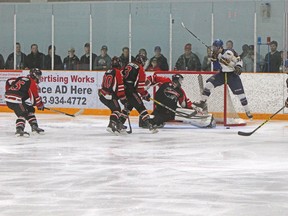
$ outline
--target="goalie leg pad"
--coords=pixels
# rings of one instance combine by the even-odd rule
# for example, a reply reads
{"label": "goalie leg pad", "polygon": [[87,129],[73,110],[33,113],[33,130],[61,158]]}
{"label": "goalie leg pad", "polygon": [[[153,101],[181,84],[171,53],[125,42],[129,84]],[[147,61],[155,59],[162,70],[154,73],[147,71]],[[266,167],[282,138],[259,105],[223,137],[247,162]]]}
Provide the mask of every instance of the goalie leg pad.
{"label": "goalie leg pad", "polygon": [[[201,114],[197,114],[196,116],[191,118],[187,118],[180,116],[176,116],[175,119],[176,120],[182,121],[183,123],[190,124],[197,127],[202,128],[214,128],[216,127],[216,123],[215,119],[214,119],[212,114],[204,114],[206,115]],[[187,113],[186,111],[187,114],[189,110],[191,114],[191,110],[187,109],[177,109],[178,110],[182,112],[185,112],[185,110],[187,110]],[[204,117],[198,119],[194,117],[196,117]]]}

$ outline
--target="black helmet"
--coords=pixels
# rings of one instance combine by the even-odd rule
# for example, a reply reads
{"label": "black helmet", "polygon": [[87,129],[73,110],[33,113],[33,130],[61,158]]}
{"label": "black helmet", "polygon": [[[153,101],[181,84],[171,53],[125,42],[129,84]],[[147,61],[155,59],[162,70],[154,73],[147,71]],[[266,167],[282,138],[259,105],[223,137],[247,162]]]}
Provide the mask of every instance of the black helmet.
{"label": "black helmet", "polygon": [[29,76],[37,82],[35,83],[39,83],[40,81],[40,79],[42,75],[42,71],[40,69],[36,68],[32,68],[31,70],[30,68]]}
{"label": "black helmet", "polygon": [[182,81],[183,83],[184,77],[180,74],[175,74],[173,75],[172,76],[172,82],[176,84],[178,86],[176,87],[181,87]]}
{"label": "black helmet", "polygon": [[143,55],[139,54],[136,56],[136,61],[137,63],[142,65],[143,66],[144,66],[146,61],[147,61],[147,57]]}
{"label": "black helmet", "polygon": [[115,56],[111,59],[111,66],[114,68],[121,68],[121,61],[119,57]]}

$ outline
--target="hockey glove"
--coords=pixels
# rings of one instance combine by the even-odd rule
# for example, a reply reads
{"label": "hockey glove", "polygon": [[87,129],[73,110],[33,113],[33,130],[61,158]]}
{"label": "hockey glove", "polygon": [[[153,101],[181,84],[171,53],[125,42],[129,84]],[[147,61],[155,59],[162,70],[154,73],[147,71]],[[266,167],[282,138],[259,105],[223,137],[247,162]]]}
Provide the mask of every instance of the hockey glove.
{"label": "hockey glove", "polygon": [[235,68],[234,74],[235,73],[237,75],[241,75],[242,71],[242,68],[240,66],[236,65]]}
{"label": "hockey glove", "polygon": [[288,109],[288,96],[285,102],[285,105]]}
{"label": "hockey glove", "polygon": [[143,96],[142,94],[142,99],[148,101],[149,103],[151,96],[147,91]]}
{"label": "hockey glove", "polygon": [[43,111],[44,111],[45,108],[43,103],[41,100],[37,105],[37,109]]}

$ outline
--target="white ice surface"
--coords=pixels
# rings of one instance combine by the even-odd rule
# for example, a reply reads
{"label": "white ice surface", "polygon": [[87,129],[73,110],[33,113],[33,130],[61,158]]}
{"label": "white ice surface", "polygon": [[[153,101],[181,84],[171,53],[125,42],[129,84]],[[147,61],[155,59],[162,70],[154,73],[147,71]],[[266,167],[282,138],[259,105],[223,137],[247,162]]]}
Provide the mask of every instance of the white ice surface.
{"label": "white ice surface", "polygon": [[280,121],[271,121],[250,137],[237,136],[237,131],[251,131],[263,121],[257,121],[245,127],[225,129],[222,125],[215,129],[196,129],[191,127],[176,125],[163,129],[157,134],[151,134],[146,130],[137,128],[137,118],[132,118],[133,134],[118,137],[108,133],[105,129],[108,122],[108,117],[80,116],[75,119],[60,115],[38,115],[39,125],[46,131],[45,135],[32,136],[28,138],[14,138],[14,128],[15,118],[13,114],[0,113],[0,216],[195,216],[288,216],[288,122]]}

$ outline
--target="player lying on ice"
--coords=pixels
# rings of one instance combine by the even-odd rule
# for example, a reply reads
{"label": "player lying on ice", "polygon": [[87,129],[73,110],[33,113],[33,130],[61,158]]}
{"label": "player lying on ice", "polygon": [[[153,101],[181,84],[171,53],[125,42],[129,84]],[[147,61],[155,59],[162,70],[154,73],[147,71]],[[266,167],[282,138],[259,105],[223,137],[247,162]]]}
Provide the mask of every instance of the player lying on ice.
{"label": "player lying on ice", "polygon": [[[154,74],[154,75],[147,77],[146,84],[147,89],[152,86],[158,85],[159,87],[155,95],[155,101],[157,101],[155,108],[152,114],[154,117],[150,119],[152,125],[157,125],[157,127],[163,127],[165,122],[173,120],[178,120],[191,125],[201,128],[212,128],[216,127],[216,123],[214,119],[212,114],[203,114],[199,108],[194,108],[192,102],[187,97],[185,92],[181,87],[184,77],[180,74],[174,74],[172,77],[172,81],[170,78],[162,76],[158,76]],[[139,127],[145,126],[140,117],[139,122]],[[181,108],[178,107],[178,102]]]}
{"label": "player lying on ice", "polygon": [[11,78],[6,81],[5,90],[6,88],[5,96],[5,100],[8,107],[13,110],[17,117],[16,124],[16,131],[15,136],[29,136],[29,133],[24,131],[26,120],[30,124],[32,132],[43,133],[44,131],[43,129],[39,128],[35,114],[35,108],[32,106],[36,106],[40,110],[44,111],[44,105],[38,93],[38,85],[43,72],[37,68],[32,68],[27,76],[21,76],[17,78]]}

